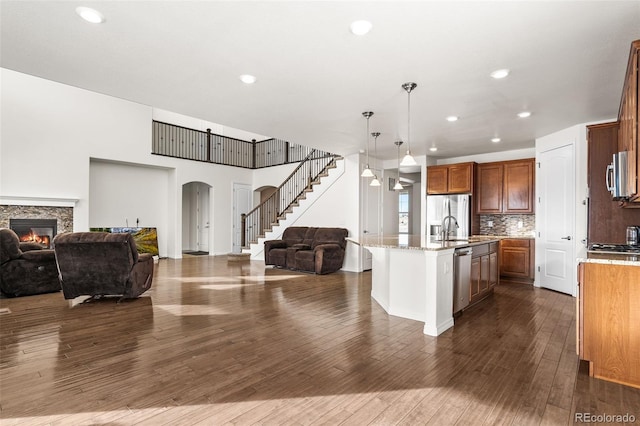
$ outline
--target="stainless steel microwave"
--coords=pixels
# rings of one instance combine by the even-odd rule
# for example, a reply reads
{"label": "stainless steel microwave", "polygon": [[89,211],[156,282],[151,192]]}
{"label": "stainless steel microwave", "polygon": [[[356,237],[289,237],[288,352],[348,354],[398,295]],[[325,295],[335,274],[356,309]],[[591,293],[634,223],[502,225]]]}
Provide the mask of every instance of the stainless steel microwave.
{"label": "stainless steel microwave", "polygon": [[607,166],[606,173],[606,180],[607,190],[610,191],[614,200],[626,199],[633,195],[631,192],[631,186],[629,180],[629,163],[630,158],[627,150],[613,154],[613,160],[611,164]]}

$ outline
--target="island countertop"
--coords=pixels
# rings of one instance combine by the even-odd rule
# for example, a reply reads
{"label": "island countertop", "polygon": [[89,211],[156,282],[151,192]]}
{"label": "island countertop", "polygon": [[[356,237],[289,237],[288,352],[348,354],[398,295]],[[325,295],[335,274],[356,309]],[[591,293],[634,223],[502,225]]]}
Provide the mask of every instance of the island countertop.
{"label": "island countertop", "polygon": [[460,248],[499,241],[502,239],[511,237],[505,236],[481,235],[471,236],[466,239],[459,239],[444,241],[438,241],[433,237],[417,235],[390,235],[365,236],[361,238],[348,238],[349,241],[363,246],[395,249],[422,250],[435,251]]}
{"label": "island countertop", "polygon": [[586,258],[577,258],[577,263],[594,263],[614,265],[632,266],[636,266],[640,267],[640,255],[627,253],[594,253],[588,252]]}

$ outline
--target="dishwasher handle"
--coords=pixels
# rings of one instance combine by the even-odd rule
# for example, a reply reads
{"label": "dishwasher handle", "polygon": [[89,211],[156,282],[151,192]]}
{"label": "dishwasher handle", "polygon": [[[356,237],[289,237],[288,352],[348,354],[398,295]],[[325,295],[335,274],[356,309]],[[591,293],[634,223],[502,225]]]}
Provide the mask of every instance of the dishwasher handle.
{"label": "dishwasher handle", "polygon": [[473,252],[471,248],[467,249],[460,249],[455,251],[454,254],[456,257],[460,257],[470,255],[472,255],[472,251]]}

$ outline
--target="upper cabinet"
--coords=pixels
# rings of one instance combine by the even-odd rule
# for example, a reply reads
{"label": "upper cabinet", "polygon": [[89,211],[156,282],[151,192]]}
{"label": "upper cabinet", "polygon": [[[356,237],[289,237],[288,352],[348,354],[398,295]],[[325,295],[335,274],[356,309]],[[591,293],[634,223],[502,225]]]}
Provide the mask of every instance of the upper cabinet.
{"label": "upper cabinet", "polygon": [[530,159],[478,164],[477,169],[476,201],[477,213],[482,214],[497,214],[501,213],[512,214],[523,214],[534,213],[534,181],[535,159]]}
{"label": "upper cabinet", "polygon": [[504,168],[502,163],[486,163],[477,165],[477,189],[476,191],[477,213],[502,213],[503,197],[503,188]]}
{"label": "upper cabinet", "polygon": [[619,112],[618,117],[619,126],[618,135],[618,152],[627,151],[630,159],[627,170],[628,176],[628,183],[630,186],[632,195],[629,200],[632,207],[640,207],[640,184],[638,181],[638,170],[640,169],[639,138],[639,118],[638,101],[640,94],[639,74],[638,70],[640,65],[640,40],[637,40],[632,43]]}
{"label": "upper cabinet", "polygon": [[474,180],[474,161],[467,163],[462,163],[446,165],[431,166],[427,167],[427,194],[431,195],[444,194],[455,194],[472,193]]}

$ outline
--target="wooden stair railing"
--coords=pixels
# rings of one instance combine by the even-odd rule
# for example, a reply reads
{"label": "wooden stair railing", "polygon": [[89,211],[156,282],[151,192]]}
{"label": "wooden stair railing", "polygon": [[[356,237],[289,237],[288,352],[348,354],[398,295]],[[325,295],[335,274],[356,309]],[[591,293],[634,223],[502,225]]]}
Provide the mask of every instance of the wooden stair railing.
{"label": "wooden stair railing", "polygon": [[312,191],[313,185],[319,183],[319,178],[325,176],[330,168],[334,168],[337,157],[333,154],[314,149],[301,162],[297,167],[269,197],[249,212],[241,215],[242,231],[241,244],[243,248],[248,248],[250,244],[257,242],[258,238],[264,236],[265,232],[269,231],[306,196],[306,193]]}

